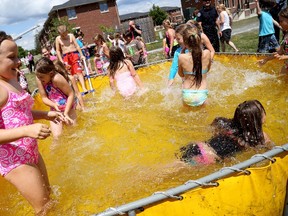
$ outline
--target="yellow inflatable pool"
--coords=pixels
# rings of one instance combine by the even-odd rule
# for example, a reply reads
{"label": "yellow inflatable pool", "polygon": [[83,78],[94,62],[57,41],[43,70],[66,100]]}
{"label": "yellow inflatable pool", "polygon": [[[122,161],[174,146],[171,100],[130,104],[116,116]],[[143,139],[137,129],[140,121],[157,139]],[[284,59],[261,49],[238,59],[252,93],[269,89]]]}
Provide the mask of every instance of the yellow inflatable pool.
{"label": "yellow inflatable pool", "polygon": [[[273,60],[260,68],[255,62],[264,57],[253,55],[217,55],[208,76],[209,87],[208,106],[194,109],[183,106],[181,98],[181,79],[177,77],[172,88],[167,88],[167,80],[171,62],[158,63],[137,70],[141,79],[148,91],[143,94],[139,92],[127,101],[118,94],[113,95],[109,86],[109,80],[104,75],[90,79],[95,92],[84,96],[86,107],[85,112],[77,112],[77,126],[65,128],[62,136],[56,144],[51,138],[39,141],[39,148],[46,164],[54,198],[58,202],[48,215],[113,215],[124,213],[154,216],[197,215],[281,215],[284,211],[288,169],[288,158],[286,150],[275,156],[276,162],[270,164],[268,159],[249,167],[250,175],[240,172],[234,172],[213,182],[218,182],[219,186],[201,186],[173,195],[168,190],[184,185],[193,185],[190,180],[200,179],[225,167],[230,167],[251,158],[254,154],[261,154],[265,152],[249,150],[234,157],[224,163],[207,166],[180,166],[176,157],[180,147],[192,141],[207,140],[211,135],[210,124],[215,117],[220,116],[231,118],[237,105],[245,100],[258,99],[265,107],[267,114],[264,130],[277,145],[281,146],[287,143],[288,131],[287,105],[288,101],[288,76],[279,74],[282,63]],[[33,215],[33,211],[30,206],[21,196],[14,187],[0,177],[0,216]],[[165,198],[147,205],[138,205],[135,211],[133,203],[151,196]],[[48,109],[42,104],[40,96],[36,94],[34,109]]]}

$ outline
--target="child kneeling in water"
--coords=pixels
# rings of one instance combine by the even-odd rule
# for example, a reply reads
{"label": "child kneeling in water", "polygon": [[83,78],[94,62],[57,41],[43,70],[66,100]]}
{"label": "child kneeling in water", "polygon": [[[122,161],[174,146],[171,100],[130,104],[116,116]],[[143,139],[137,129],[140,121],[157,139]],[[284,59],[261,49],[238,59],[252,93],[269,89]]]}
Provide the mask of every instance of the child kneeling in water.
{"label": "child kneeling in water", "polygon": [[131,61],[127,59],[126,60],[122,51],[119,47],[111,47],[109,54],[110,54],[110,64],[108,68],[109,74],[110,85],[113,91],[115,91],[115,87],[114,82],[116,79],[116,84],[120,94],[124,97],[126,98],[134,94],[137,88],[137,84],[140,88],[143,88],[143,85],[138,75],[135,70],[133,65]]}
{"label": "child kneeling in water", "polygon": [[[44,104],[45,104],[51,108],[49,109],[63,112],[65,119],[65,124],[71,125],[75,123],[77,115],[75,110],[76,106],[75,96],[73,91],[67,80],[59,73],[56,70],[54,63],[50,59],[43,57],[37,61],[35,68],[36,74],[36,80],[39,91]],[[50,121],[51,130],[54,138],[56,141],[60,137],[63,127],[63,123],[56,124],[52,121]]]}

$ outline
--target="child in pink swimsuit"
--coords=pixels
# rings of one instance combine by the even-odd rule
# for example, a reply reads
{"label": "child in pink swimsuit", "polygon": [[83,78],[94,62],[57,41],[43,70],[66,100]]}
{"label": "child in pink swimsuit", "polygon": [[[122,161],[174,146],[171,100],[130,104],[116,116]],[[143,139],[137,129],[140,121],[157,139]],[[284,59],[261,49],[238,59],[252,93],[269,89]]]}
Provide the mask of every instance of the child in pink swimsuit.
{"label": "child in pink swimsuit", "polygon": [[115,91],[114,81],[115,79],[117,83],[117,87],[121,95],[126,98],[132,95],[133,95],[136,90],[136,85],[143,89],[143,85],[133,66],[132,62],[124,57],[124,55],[122,51],[119,47],[112,47],[110,50],[110,64],[108,68],[109,73],[110,85],[113,91],[114,89]]}
{"label": "child in pink swimsuit", "polygon": [[[75,111],[76,105],[75,96],[73,91],[67,80],[60,74],[56,72],[55,64],[49,59],[44,57],[37,61],[35,66],[36,78],[37,85],[41,96],[44,103],[45,104],[51,108],[49,109],[63,112],[65,119],[65,123],[70,125],[74,124],[77,116]],[[63,129],[63,124],[61,123],[57,124],[51,120],[50,125],[54,140],[57,140],[61,134]]]}
{"label": "child in pink swimsuit", "polygon": [[45,139],[51,134],[50,130],[47,125],[39,123],[33,123],[33,119],[42,119],[62,121],[65,117],[59,112],[52,111],[48,112],[36,111],[30,111],[34,101],[29,94],[23,90],[17,81],[17,69],[20,63],[18,57],[18,49],[16,43],[4,32],[0,32],[0,85],[0,173],[3,177],[16,187],[32,206],[36,214],[45,213],[52,204],[49,197],[50,187],[47,172],[44,162],[40,153],[39,153],[36,139]]}

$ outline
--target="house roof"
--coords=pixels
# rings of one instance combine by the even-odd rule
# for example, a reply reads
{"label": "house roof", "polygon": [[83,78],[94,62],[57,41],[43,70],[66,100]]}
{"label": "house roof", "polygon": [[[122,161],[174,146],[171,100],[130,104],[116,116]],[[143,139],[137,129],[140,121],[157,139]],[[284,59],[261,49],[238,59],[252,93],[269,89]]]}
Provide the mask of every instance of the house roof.
{"label": "house roof", "polygon": [[[126,20],[139,18],[148,16],[150,11],[146,12],[141,12],[143,13],[137,12],[121,15],[119,16],[121,21],[125,21]],[[180,10],[182,8],[178,7],[160,7],[160,9],[165,11],[168,12],[176,10]]]}
{"label": "house roof", "polygon": [[104,1],[102,0],[70,0],[60,5],[53,6],[53,7],[49,13],[53,12],[58,10],[65,9],[78,6],[85,5],[89,4]]}

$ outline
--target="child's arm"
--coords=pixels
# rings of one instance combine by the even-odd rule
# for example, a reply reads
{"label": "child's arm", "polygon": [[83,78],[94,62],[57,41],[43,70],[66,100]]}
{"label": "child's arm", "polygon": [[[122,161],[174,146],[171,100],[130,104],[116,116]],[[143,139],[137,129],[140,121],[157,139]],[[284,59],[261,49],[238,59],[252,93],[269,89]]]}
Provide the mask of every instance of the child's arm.
{"label": "child's arm", "polygon": [[170,45],[169,54],[171,57],[172,50],[174,43],[174,31],[171,29],[169,29],[168,32]]}
{"label": "child's arm", "polygon": [[143,84],[140,79],[140,78],[136,72],[134,67],[131,61],[129,60],[124,61],[126,62],[129,70],[131,74],[137,85],[141,88],[143,88]]}
{"label": "child's arm", "polygon": [[168,81],[168,86],[171,86],[173,84],[174,80],[175,77],[178,71],[178,59],[181,52],[181,47],[179,50],[179,48],[175,51],[174,55],[171,67],[170,66],[170,71]]}
{"label": "child's arm", "polygon": [[109,49],[106,43],[104,43],[103,46],[103,51],[106,57],[109,58],[110,58],[109,51]]}
{"label": "child's arm", "polygon": [[74,93],[71,87],[68,82],[63,76],[59,74],[55,74],[54,78],[53,79],[53,84],[64,93],[67,97],[66,105],[65,108],[64,113],[63,113],[66,118],[70,119],[69,114],[69,113],[72,108],[74,101]]}
{"label": "child's arm", "polygon": [[256,11],[257,15],[261,15],[262,13],[262,11],[259,5],[259,4],[258,0],[255,0],[256,4]]}
{"label": "child's arm", "polygon": [[183,56],[185,54],[181,54],[179,55],[178,64],[178,72],[179,76],[183,79],[181,80],[184,81],[183,78],[184,80],[184,75],[182,66]]}
{"label": "child's arm", "polygon": [[261,66],[265,64],[269,61],[275,58],[275,56],[274,55],[270,55],[265,58],[257,61],[260,67]]}
{"label": "child's arm", "polygon": [[55,103],[49,99],[47,95],[43,85],[41,81],[36,77],[36,81],[38,89],[39,92],[41,97],[44,104],[50,107],[56,109],[54,110],[60,111],[58,107],[58,104]]}
{"label": "child's arm", "polygon": [[213,62],[214,57],[215,53],[214,47],[212,45],[209,39],[206,34],[202,33],[201,32],[201,37],[203,45],[209,50],[210,50],[211,56],[211,61]]}
{"label": "child's arm", "polygon": [[114,80],[115,80],[112,76],[111,74],[110,76],[110,71],[108,71],[109,77],[109,83],[112,90],[114,93],[116,90]]}
{"label": "child's arm", "polygon": [[55,40],[56,52],[57,57],[59,60],[60,61],[63,63],[63,60],[61,50],[59,39],[59,36],[57,36]]}
{"label": "child's arm", "polygon": [[282,27],[281,26],[276,20],[272,19],[274,25],[278,27],[278,28],[282,30]]}
{"label": "child's arm", "polygon": [[112,39],[111,41],[110,35],[107,35],[107,38],[111,44],[113,41]]}
{"label": "child's arm", "polygon": [[50,129],[47,125],[39,123],[35,123],[35,124],[28,125],[19,127],[18,128],[8,129],[0,129],[0,145],[3,144],[5,144],[9,142],[15,141],[21,138],[25,137],[29,137],[37,139],[44,139],[48,137],[51,133]]}

